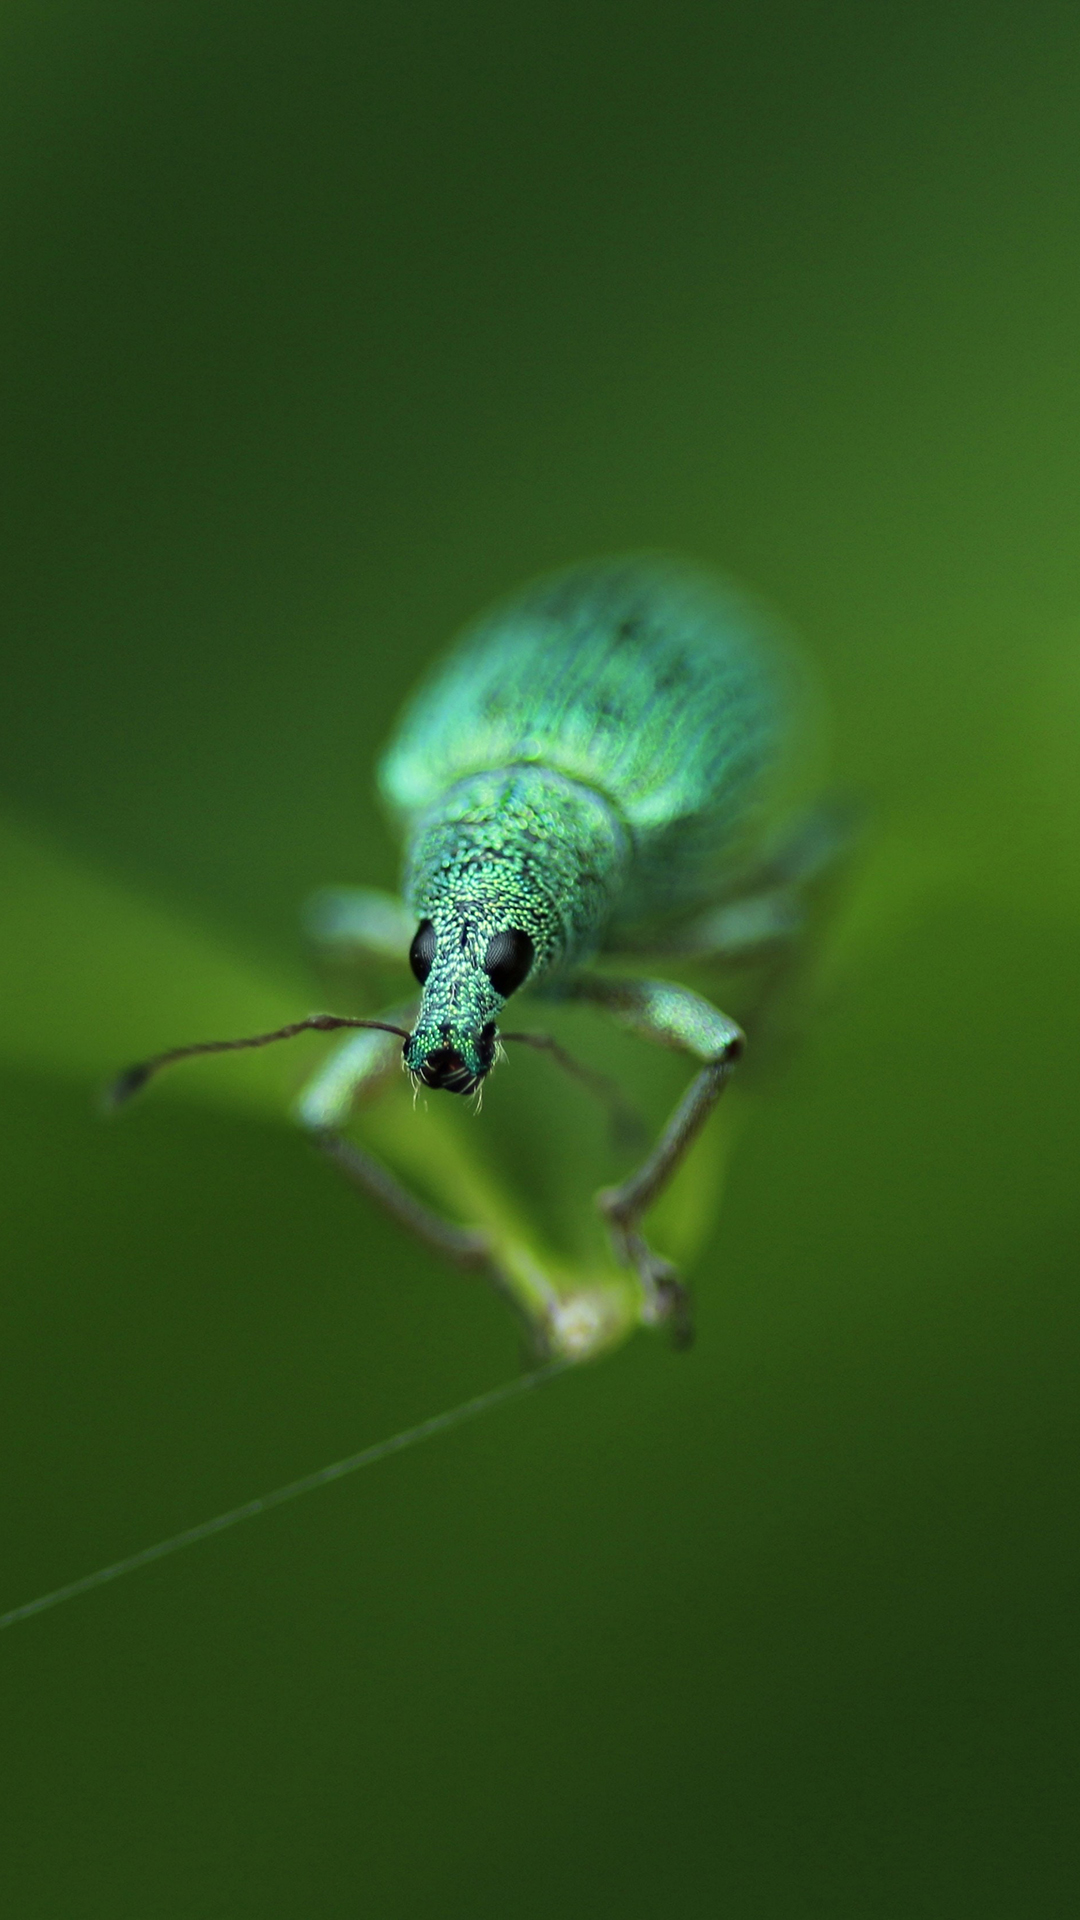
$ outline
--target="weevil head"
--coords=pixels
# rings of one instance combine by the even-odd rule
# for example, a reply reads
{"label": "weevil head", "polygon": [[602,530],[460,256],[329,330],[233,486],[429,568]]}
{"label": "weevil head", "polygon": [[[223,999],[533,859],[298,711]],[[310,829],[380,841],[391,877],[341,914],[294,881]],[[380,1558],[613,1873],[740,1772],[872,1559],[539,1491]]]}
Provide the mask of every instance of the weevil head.
{"label": "weevil head", "polygon": [[464,907],[421,920],[410,950],[410,966],[424,988],[419,1017],[403,1051],[406,1068],[426,1087],[464,1095],[476,1091],[494,1064],[497,1048],[497,1020],[510,994],[523,984],[534,962],[534,941],[525,930],[500,924],[500,916],[485,905],[481,910]]}

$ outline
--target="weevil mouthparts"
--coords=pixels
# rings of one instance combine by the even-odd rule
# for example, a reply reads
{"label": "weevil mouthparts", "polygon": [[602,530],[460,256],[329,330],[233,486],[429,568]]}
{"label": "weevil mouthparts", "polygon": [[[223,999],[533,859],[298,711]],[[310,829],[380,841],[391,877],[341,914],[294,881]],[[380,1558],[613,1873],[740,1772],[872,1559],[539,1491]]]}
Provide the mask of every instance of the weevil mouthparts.
{"label": "weevil mouthparts", "polygon": [[480,1084],[482,1076],[471,1071],[453,1048],[441,1048],[428,1054],[418,1069],[418,1077],[425,1087],[462,1095],[468,1095],[474,1092]]}

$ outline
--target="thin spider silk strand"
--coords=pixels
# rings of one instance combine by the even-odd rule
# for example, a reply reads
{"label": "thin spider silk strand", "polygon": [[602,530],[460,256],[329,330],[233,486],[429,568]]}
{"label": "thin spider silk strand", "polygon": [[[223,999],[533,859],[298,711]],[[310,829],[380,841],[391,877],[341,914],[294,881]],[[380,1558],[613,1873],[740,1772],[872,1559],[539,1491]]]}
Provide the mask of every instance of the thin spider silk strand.
{"label": "thin spider silk strand", "polygon": [[565,1371],[571,1362],[559,1359],[479,1395],[455,1407],[371,1445],[354,1454],[238,1506],[1,1614],[0,1631],[262,1514],[478,1417],[502,1404],[541,1385]]}

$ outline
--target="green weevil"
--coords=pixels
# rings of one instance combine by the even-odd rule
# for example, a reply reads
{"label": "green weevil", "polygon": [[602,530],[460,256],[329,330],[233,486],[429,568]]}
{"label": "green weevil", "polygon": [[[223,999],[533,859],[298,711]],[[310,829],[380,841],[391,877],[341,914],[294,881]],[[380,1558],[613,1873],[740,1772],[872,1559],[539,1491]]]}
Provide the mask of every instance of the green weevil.
{"label": "green weevil", "polygon": [[[792,811],[792,785],[808,703],[802,670],[761,609],[728,586],[682,563],[645,555],[584,566],[541,580],[470,628],[408,707],[378,771],[382,793],[401,826],[406,852],[403,898],[359,888],[317,895],[309,919],[316,939],[335,954],[407,960],[422,992],[380,1020],[318,1013],[268,1033],[171,1049],[126,1070],[111,1091],[122,1102],[161,1067],[195,1055],[266,1045],[306,1030],[352,1029],[301,1094],[296,1117],[342,1168],[440,1253],[485,1271],[525,1315],[542,1363],[516,1379],[320,1470],[0,1615],[1,1630],[480,1415],[600,1350],[640,1321],[667,1324],[681,1341],[690,1335],[686,1293],[673,1267],[648,1245],[642,1219],[675,1173],[727,1083],[745,1042],[739,1025],[695,991],[674,981],[606,971],[609,957],[775,961],[781,974],[807,925],[818,882],[847,836],[835,806]],[[460,1096],[479,1090],[499,1057],[499,1022],[509,1000],[521,991],[595,1005],[641,1036],[689,1055],[699,1069],[650,1151],[625,1179],[597,1195],[622,1272],[638,1290],[586,1272],[561,1291],[521,1242],[489,1225],[473,1230],[443,1217],[342,1131],[356,1101],[402,1063],[417,1086]],[[561,1064],[598,1086],[548,1035],[504,1032],[503,1038],[549,1048]]]}
{"label": "green weevil", "polygon": [[[642,1037],[687,1054],[699,1067],[690,1087],[640,1165],[597,1197],[619,1262],[640,1285],[637,1317],[690,1337],[686,1292],[673,1266],[650,1247],[642,1223],[724,1090],[745,1044],[741,1027],[697,992],[669,980],[607,972],[610,956],[704,957],[737,962],[789,948],[806,921],[806,898],[833,849],[826,811],[792,813],[792,770],[800,761],[807,703],[802,667],[761,607],[726,583],[678,560],[646,555],[611,559],[544,577],[470,626],[409,704],[379,766],[379,786],[406,846],[402,898],[363,888],[322,893],[308,916],[316,941],[337,955],[407,958],[421,993],[377,1022],[320,1014],[272,1034],[178,1048],[128,1071],[116,1089],[124,1098],[162,1064],[197,1053],[267,1043],[307,1028],[358,1027],[323,1064],[297,1104],[298,1119],[357,1181],[437,1250],[504,1280],[490,1235],[444,1219],[341,1131],[356,1101],[402,1061],[417,1086],[462,1097],[480,1089],[500,1055],[500,1019],[518,992],[593,1004]],[[537,1343],[550,1353],[588,1350],[592,1336],[536,1310]],[[550,1048],[564,1065],[574,1065],[552,1039],[534,1034],[503,1035]]]}

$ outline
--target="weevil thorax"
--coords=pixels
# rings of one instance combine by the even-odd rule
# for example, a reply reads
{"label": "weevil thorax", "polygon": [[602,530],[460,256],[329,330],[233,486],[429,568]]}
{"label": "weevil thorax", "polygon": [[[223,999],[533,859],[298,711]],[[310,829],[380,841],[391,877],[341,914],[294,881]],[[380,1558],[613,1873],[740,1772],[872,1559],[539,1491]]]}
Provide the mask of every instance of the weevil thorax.
{"label": "weevil thorax", "polygon": [[418,1019],[404,1050],[405,1065],[424,1085],[458,1093],[474,1092],[495,1062],[498,1019],[512,992],[588,955],[597,945],[623,882],[628,856],[628,837],[614,810],[598,793],[541,767],[524,765],[472,775],[453,786],[415,825],[410,844],[404,894],[419,922],[410,960],[424,990]]}

